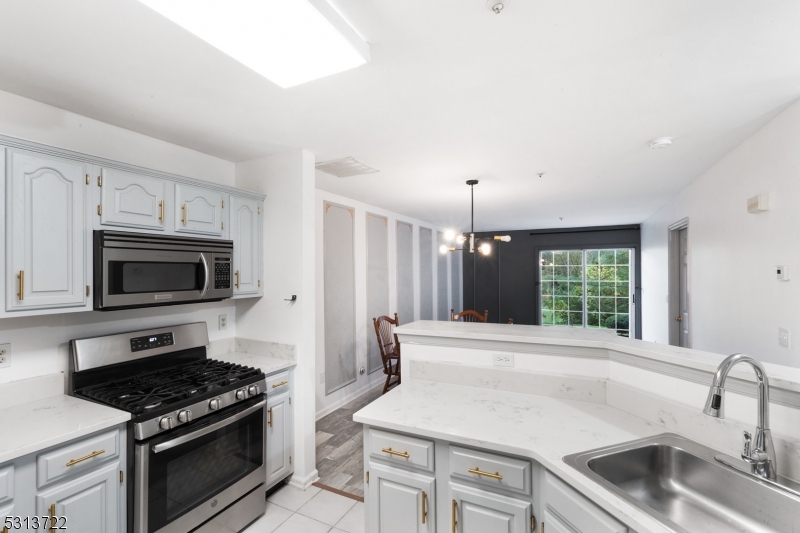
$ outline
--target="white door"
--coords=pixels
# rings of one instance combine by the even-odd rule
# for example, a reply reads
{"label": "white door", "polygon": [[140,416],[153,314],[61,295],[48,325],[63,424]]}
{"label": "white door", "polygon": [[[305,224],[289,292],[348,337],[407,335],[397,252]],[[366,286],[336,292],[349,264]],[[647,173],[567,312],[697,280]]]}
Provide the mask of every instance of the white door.
{"label": "white door", "polygon": [[451,511],[452,515],[451,520],[456,522],[455,530],[459,533],[529,533],[531,528],[531,503],[513,498],[466,486],[450,483],[452,502]]}
{"label": "white door", "polygon": [[267,487],[288,476],[291,471],[291,461],[290,457],[292,453],[291,405],[289,403],[290,394],[282,394],[272,398],[268,398],[267,404],[268,414],[266,455],[267,453]]}
{"label": "white door", "polygon": [[10,178],[7,185],[7,263],[10,269],[6,274],[6,310],[15,310],[82,306],[86,303],[87,269],[87,201],[89,188],[86,184],[89,168],[86,164],[9,149]]}
{"label": "white door", "polygon": [[435,480],[434,476],[405,471],[376,463],[369,462],[369,474],[367,520],[369,533],[433,533],[435,529]]}
{"label": "white door", "polygon": [[260,292],[260,235],[261,217],[259,201],[231,196],[231,220],[230,237],[233,241],[234,248],[233,259],[233,269],[234,295],[256,293]]}
{"label": "white door", "polygon": [[58,485],[36,495],[37,516],[55,516],[58,520],[57,526],[65,526],[67,530],[90,533],[116,533],[118,529],[118,504],[120,463],[116,462],[112,464],[72,481]]}
{"label": "white door", "polygon": [[175,194],[174,220],[176,232],[182,232],[220,236],[224,233],[223,210],[224,202],[226,195],[220,192],[175,183]]}
{"label": "white door", "polygon": [[689,347],[689,329],[688,306],[688,238],[687,229],[685,228],[679,231],[679,314],[677,320],[679,317],[680,347]]}
{"label": "white door", "polygon": [[121,171],[104,167],[101,171],[102,182],[101,191],[101,203],[100,224],[106,226],[116,226],[145,229],[164,230],[166,217],[166,192],[167,182],[161,179]]}

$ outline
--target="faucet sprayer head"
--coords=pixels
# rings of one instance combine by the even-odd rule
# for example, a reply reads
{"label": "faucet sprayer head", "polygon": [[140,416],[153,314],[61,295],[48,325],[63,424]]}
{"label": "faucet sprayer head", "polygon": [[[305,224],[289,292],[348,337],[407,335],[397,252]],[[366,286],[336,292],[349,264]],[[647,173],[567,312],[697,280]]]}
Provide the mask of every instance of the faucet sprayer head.
{"label": "faucet sprayer head", "polygon": [[709,392],[705,406],[703,410],[704,414],[716,418],[725,419],[724,408],[724,401],[725,389],[718,386],[712,386]]}

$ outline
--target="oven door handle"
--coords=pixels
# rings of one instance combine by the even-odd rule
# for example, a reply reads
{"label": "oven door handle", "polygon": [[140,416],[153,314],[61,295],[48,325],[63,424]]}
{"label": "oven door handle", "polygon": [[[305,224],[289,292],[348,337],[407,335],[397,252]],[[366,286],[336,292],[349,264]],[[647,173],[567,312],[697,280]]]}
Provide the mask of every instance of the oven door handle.
{"label": "oven door handle", "polygon": [[198,299],[202,299],[208,288],[209,282],[209,268],[208,263],[205,257],[205,254],[201,252],[200,254],[200,258],[203,264],[204,270],[204,280],[203,289],[199,295]]}
{"label": "oven door handle", "polygon": [[231,423],[239,420],[266,406],[266,400],[263,400],[258,403],[230,417],[193,432],[156,445],[152,447],[152,452],[157,453],[175,447],[215,431]]}

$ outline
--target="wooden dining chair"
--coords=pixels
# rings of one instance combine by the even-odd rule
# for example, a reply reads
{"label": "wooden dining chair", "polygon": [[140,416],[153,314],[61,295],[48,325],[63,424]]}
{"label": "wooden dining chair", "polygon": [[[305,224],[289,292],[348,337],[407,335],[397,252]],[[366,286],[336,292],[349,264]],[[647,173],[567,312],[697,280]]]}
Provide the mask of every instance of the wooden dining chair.
{"label": "wooden dining chair", "polygon": [[488,310],[485,310],[484,314],[481,314],[476,311],[472,310],[466,310],[460,313],[456,314],[452,308],[451,310],[451,321],[476,322],[482,322],[484,323],[488,321]]}
{"label": "wooden dining chair", "polygon": [[[396,312],[393,319],[387,316],[381,316],[373,319],[377,340],[386,378],[382,394],[385,394],[392,387],[401,383],[400,355],[400,345],[396,335],[393,331],[394,327],[399,326],[399,320]],[[392,378],[396,378],[393,383]]]}
{"label": "wooden dining chair", "polygon": [[508,324],[513,324],[513,318],[509,318],[508,320]]}

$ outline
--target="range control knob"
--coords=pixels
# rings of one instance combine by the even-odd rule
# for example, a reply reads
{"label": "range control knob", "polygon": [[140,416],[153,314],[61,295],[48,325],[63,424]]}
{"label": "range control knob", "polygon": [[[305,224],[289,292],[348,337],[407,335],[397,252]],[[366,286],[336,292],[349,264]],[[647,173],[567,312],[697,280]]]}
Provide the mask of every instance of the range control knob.
{"label": "range control knob", "polygon": [[190,422],[193,418],[192,413],[190,410],[183,410],[178,413],[177,418],[179,422],[184,423]]}
{"label": "range control knob", "polygon": [[235,396],[236,400],[243,400],[247,397],[247,393],[246,389],[242,388],[244,389],[240,389],[235,392]]}
{"label": "range control knob", "polygon": [[218,398],[214,398],[209,401],[209,409],[213,411],[218,410],[221,406],[220,399]]}
{"label": "range control knob", "polygon": [[166,417],[162,417],[159,421],[159,427],[164,430],[172,429],[174,426],[174,421],[173,417],[169,416],[164,416]]}
{"label": "range control knob", "polygon": [[258,394],[259,392],[258,386],[256,385],[252,385],[248,387],[248,393],[250,396],[254,396]]}

